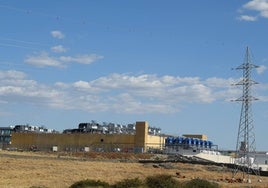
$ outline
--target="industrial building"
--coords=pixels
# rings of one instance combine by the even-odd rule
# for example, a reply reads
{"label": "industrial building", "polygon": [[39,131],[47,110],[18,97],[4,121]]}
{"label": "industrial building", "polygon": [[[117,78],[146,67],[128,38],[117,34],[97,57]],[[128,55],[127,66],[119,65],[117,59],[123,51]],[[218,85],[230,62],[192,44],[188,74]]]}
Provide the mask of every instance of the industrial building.
{"label": "industrial building", "polygon": [[207,135],[183,135],[183,137],[172,137],[162,134],[160,128],[150,127],[147,122],[141,121],[134,124],[123,125],[111,123],[100,124],[95,121],[91,121],[90,123],[79,123],[78,127],[73,129],[67,129],[60,133],[52,129],[48,129],[43,127],[28,125],[18,125],[11,127],[0,128],[1,149],[9,148],[22,150],[59,151],[70,151],[74,152],[81,151],[103,151],[110,152],[114,151],[133,152],[162,151],[170,151],[170,148],[178,148],[182,144],[185,146],[190,146],[190,142],[195,142],[197,147],[197,139],[200,144],[198,145],[208,148],[212,148],[212,142],[207,141]]}
{"label": "industrial building", "polygon": [[[68,130],[63,133],[59,133],[55,132],[48,134],[43,133],[45,132],[27,131],[15,131],[11,134],[10,139],[10,148],[16,148],[22,150],[28,150],[30,149],[46,151],[109,151],[107,152],[114,151],[137,152],[145,152],[152,148],[157,149],[162,149],[165,143],[165,136],[158,134],[149,134],[149,132],[152,128],[149,129],[148,122],[136,122],[135,128],[135,132],[131,133],[120,133],[116,132],[107,134],[106,132],[98,131],[98,127],[93,126],[85,123],[79,125],[78,129],[72,129]],[[154,133],[157,131],[153,131]]]}
{"label": "industrial building", "polygon": [[[229,155],[222,155],[218,150],[218,146],[211,141],[207,140],[207,135],[199,135],[187,134],[180,136],[169,136],[162,134],[156,134],[158,129],[153,129],[149,127],[148,122],[140,121],[142,122],[136,122],[135,126],[112,126],[109,128],[113,131],[107,133],[101,125],[95,127],[90,124],[81,123],[75,131],[71,131],[71,129],[62,133],[44,130],[36,127],[14,126],[17,128],[4,127],[0,128],[0,143],[1,148],[9,148],[13,150],[21,150],[26,151],[33,150],[61,152],[78,152],[82,151],[87,152],[93,151],[102,152],[133,152],[137,153],[155,151],[160,151],[167,154],[174,154],[184,156],[197,158],[218,163],[234,164],[236,159]],[[260,168],[263,172],[268,170],[268,153],[258,153],[255,157],[259,165],[254,168]]]}

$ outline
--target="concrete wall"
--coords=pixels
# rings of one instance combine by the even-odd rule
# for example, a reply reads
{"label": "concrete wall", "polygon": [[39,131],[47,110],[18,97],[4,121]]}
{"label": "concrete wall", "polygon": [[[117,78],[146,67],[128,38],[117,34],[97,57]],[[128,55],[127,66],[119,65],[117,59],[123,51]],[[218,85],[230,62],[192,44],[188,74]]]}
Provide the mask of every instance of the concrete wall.
{"label": "concrete wall", "polygon": [[125,148],[134,147],[134,135],[120,134],[116,135],[94,134],[57,134],[23,133],[13,133],[12,136],[11,147],[21,148],[26,150],[35,145],[39,150],[50,150],[53,146],[57,146],[60,151],[77,150],[81,150],[85,147],[91,147],[92,150],[101,148],[109,151],[115,148],[120,148],[124,149]]}

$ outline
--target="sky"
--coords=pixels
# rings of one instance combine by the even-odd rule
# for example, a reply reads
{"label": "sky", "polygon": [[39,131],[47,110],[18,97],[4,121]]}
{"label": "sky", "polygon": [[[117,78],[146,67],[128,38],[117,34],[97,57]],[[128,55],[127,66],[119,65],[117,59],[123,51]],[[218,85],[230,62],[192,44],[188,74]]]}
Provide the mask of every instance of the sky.
{"label": "sky", "polygon": [[252,62],[260,67],[252,71],[252,79],[260,83],[252,87],[252,95],[260,100],[252,103],[252,108],[257,150],[268,151],[267,139],[268,129],[268,78],[267,74],[268,54],[268,0],[205,0],[201,1],[153,0],[115,0],[111,1],[99,0],[40,1],[0,0],[0,127],[25,124],[43,126],[60,131],[77,127],[79,123],[92,121],[125,124],[134,123],[138,121],[148,121],[149,125],[161,128],[163,133],[179,136],[186,134],[204,134],[222,149],[235,150],[242,102],[230,102],[242,96],[242,87],[235,85],[242,77],[242,71],[234,69],[244,63],[246,48],[250,49]]}

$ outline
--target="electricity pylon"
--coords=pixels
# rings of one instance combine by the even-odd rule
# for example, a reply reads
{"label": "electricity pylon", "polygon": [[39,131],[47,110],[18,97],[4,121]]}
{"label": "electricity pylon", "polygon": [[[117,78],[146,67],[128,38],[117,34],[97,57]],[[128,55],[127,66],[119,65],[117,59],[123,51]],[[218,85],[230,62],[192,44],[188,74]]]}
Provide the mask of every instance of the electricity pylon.
{"label": "electricity pylon", "polygon": [[259,169],[255,159],[256,151],[255,136],[253,120],[252,109],[252,101],[259,100],[251,95],[251,87],[258,83],[251,79],[251,70],[259,66],[252,64],[250,54],[249,48],[247,46],[245,56],[244,63],[235,69],[243,71],[243,77],[236,85],[242,86],[243,90],[243,93],[241,97],[235,100],[236,101],[242,102],[241,112],[240,117],[238,133],[236,146],[235,167],[233,174],[233,178],[237,174],[238,170],[242,172],[243,180],[247,180],[245,176],[247,173],[248,177],[247,181],[250,183],[249,174],[254,174],[259,175]]}

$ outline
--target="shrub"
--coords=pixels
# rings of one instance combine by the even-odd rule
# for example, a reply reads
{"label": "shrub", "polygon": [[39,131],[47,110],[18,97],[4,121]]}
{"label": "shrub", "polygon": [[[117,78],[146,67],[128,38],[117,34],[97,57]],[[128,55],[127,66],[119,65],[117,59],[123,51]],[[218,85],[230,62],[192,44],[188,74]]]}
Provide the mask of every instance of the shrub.
{"label": "shrub", "polygon": [[217,183],[213,183],[206,180],[200,179],[193,179],[193,180],[186,182],[183,186],[183,188],[219,188],[219,185]]}
{"label": "shrub", "polygon": [[135,179],[125,179],[121,181],[116,183],[116,184],[111,187],[115,188],[133,188],[144,187],[144,185],[142,181],[138,178],[133,178]]}
{"label": "shrub", "polygon": [[180,182],[179,182],[172,178],[172,176],[168,175],[157,175],[153,176],[150,176],[146,178],[146,185],[150,188],[180,188],[181,186]]}
{"label": "shrub", "polygon": [[84,188],[95,187],[104,188],[108,188],[110,187],[108,183],[106,182],[104,182],[99,180],[95,181],[97,180],[92,180],[86,179],[88,180],[83,180],[75,183],[70,186],[70,188]]}

